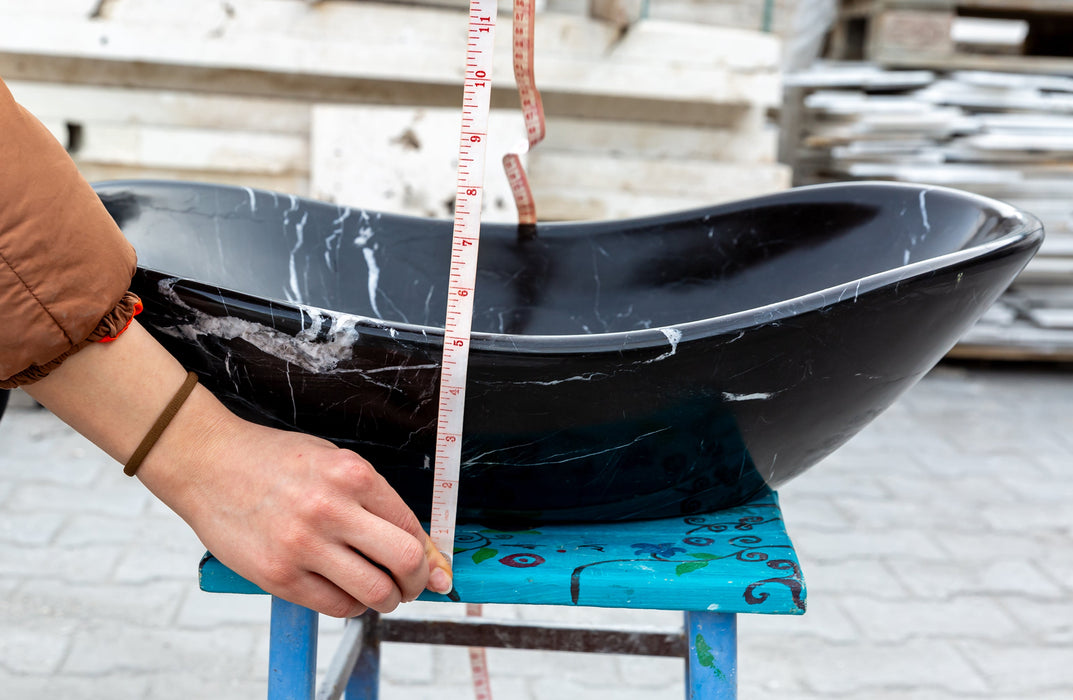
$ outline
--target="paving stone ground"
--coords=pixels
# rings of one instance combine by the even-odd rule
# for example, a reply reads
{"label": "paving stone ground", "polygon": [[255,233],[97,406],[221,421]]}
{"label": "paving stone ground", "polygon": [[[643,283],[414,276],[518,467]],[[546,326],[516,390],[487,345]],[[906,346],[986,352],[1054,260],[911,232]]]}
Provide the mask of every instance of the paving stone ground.
{"label": "paving stone ground", "polygon": [[[1073,452],[1073,368],[1005,365],[984,367],[942,364],[850,443],[779,493],[807,580],[809,609],[804,617],[740,617],[740,696],[746,700],[812,700],[827,698],[882,700],[1053,700],[1073,698]],[[203,548],[186,526],[97,449],[18,393],[0,424],[0,698],[58,697],[157,700],[204,698],[243,700],[264,697],[268,641],[266,598],[201,594],[194,571]],[[494,696],[511,700],[659,700],[683,697],[682,662],[670,659],[490,650]],[[388,700],[452,700],[472,697],[465,650],[412,645],[384,645],[382,697]],[[681,620],[673,613],[489,606],[489,616],[600,624],[675,625]],[[323,620],[321,645],[328,649],[342,632],[338,621]],[[444,606],[413,604],[399,613],[412,616],[443,615]]]}

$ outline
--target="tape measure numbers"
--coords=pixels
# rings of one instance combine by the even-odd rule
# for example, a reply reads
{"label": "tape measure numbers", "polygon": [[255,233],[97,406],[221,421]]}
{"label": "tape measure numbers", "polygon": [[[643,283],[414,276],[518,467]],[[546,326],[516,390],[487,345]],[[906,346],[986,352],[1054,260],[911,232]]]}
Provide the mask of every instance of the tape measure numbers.
{"label": "tape measure numbers", "polygon": [[[514,0],[512,49],[513,67],[526,129],[527,142],[520,152],[525,152],[531,149],[545,137],[546,125],[541,96],[535,84],[533,62],[533,50],[535,16],[533,0]],[[519,224],[523,226],[535,226],[537,217],[534,198],[518,153],[509,153],[503,156],[503,166],[516,204]]]}
{"label": "tape measure numbers", "polygon": [[456,195],[439,397],[430,535],[437,548],[453,563],[453,554],[466,382],[481,213],[486,145],[488,129],[495,26],[497,15],[497,0],[471,0],[466,54],[462,117],[456,183]]}
{"label": "tape measure numbers", "polygon": [[[435,546],[453,564],[465,398],[483,193],[490,106],[494,40],[498,0],[470,0],[462,116],[456,183],[455,210],[441,368],[430,535]],[[513,64],[527,129],[527,150],[544,138],[545,125],[541,97],[535,86],[532,63],[534,14],[532,0],[514,0]],[[531,190],[519,157],[508,153],[503,162],[519,213],[519,231],[536,225],[536,213]],[[471,648],[469,654],[477,700],[492,700],[485,649]],[[480,616],[480,605],[469,606],[467,614]]]}

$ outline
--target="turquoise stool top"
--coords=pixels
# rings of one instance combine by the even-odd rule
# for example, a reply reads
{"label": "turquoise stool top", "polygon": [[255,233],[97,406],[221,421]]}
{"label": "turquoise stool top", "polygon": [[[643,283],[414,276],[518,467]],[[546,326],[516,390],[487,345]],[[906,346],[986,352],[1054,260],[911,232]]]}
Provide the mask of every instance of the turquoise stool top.
{"label": "turquoise stool top", "polygon": [[[736,613],[804,614],[807,595],[797,556],[784,526],[776,494],[769,491],[742,506],[714,513],[638,522],[558,524],[525,530],[499,530],[476,524],[459,524],[456,533],[454,560],[454,588],[461,602],[659,609],[685,612],[684,632],[666,644],[658,634],[648,650],[630,650],[641,635],[589,630],[582,650],[665,655],[668,645],[685,658],[687,699],[732,700],[737,697]],[[439,641],[439,626],[421,626],[406,633],[399,622],[390,628],[371,611],[350,627],[319,697],[376,700],[380,633],[385,641],[454,643],[458,641]],[[316,684],[316,613],[274,597],[270,657],[269,700],[312,700]],[[261,590],[206,553],[199,567],[201,589],[209,592],[258,594]],[[514,635],[507,629],[487,630],[480,639],[513,639],[514,648],[551,648],[536,639],[557,637],[559,631],[529,627]],[[453,632],[475,640],[475,625],[460,625]],[[425,591],[421,600],[451,602],[447,597]]]}
{"label": "turquoise stool top", "polygon": [[[454,587],[463,602],[584,606],[737,613],[800,614],[806,610],[806,591],[797,556],[784,526],[776,494],[768,492],[746,505],[714,513],[649,521],[547,525],[533,530],[508,531],[486,528],[478,524],[462,524],[457,527],[454,558]],[[261,589],[237,575],[207,553],[200,565],[200,585],[204,591],[230,593],[265,593]],[[425,591],[420,600],[449,602],[447,597]]]}

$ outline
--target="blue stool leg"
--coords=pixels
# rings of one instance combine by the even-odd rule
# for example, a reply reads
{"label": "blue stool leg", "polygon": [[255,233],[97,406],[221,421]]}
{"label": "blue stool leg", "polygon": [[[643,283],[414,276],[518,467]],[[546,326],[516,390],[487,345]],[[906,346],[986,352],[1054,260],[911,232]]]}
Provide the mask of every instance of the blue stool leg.
{"label": "blue stool leg", "polygon": [[708,612],[686,612],[685,617],[685,628],[689,646],[686,680],[687,700],[737,700],[737,641],[736,618],[735,614]]}
{"label": "blue stool leg", "polygon": [[379,634],[377,627],[379,620],[379,614],[373,610],[369,610],[359,618],[364,626],[361,645],[361,650],[350,676],[346,689],[345,700],[378,700],[380,665],[380,655]]}
{"label": "blue stool leg", "polygon": [[313,700],[315,692],[318,621],[318,613],[309,609],[273,596],[271,617],[268,700]]}

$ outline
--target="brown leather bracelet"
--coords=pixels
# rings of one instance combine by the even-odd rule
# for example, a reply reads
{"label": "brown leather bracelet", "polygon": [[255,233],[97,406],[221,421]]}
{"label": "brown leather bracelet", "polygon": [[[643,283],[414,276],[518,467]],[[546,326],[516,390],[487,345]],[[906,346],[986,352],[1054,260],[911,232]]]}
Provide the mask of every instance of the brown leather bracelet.
{"label": "brown leather bracelet", "polygon": [[195,387],[198,381],[197,374],[189,371],[185,381],[155,422],[125,465],[124,472],[127,476],[134,476],[143,461]]}

